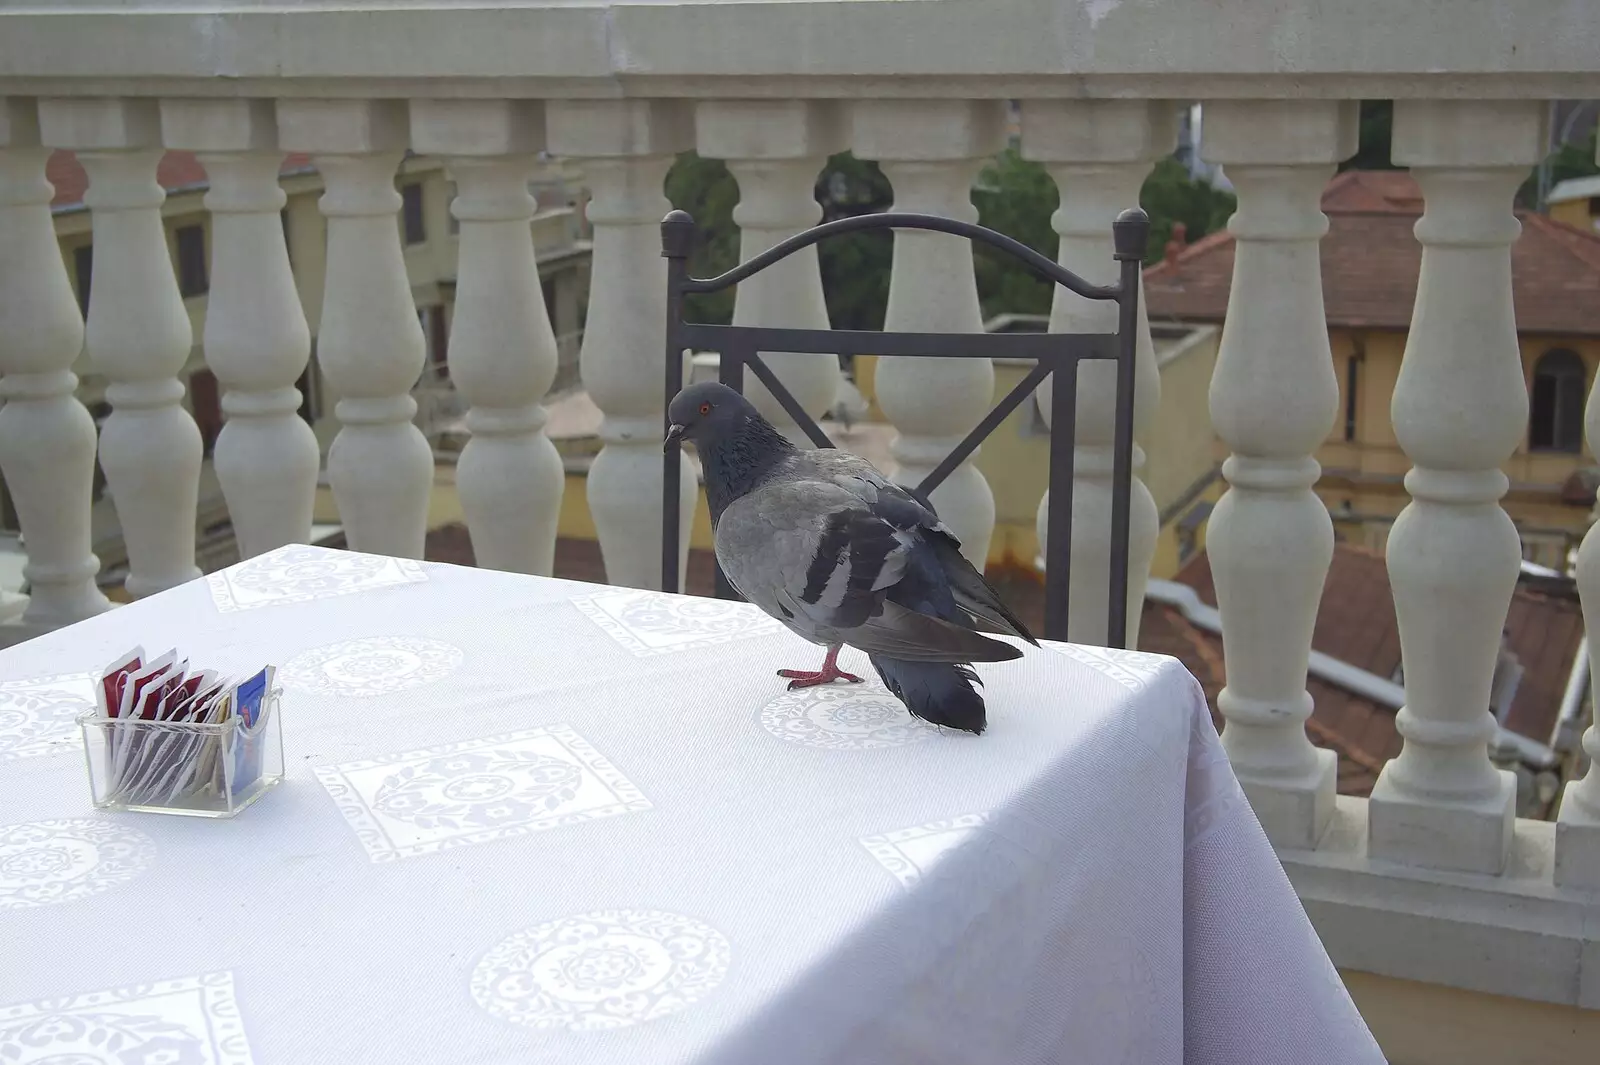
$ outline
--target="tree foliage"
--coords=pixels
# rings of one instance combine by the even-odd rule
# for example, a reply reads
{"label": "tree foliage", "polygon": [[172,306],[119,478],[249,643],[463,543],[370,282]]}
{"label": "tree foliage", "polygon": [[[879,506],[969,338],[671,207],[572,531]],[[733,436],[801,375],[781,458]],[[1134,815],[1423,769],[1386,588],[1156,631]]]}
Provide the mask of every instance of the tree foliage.
{"label": "tree foliage", "polygon": [[[1339,170],[1361,169],[1368,170],[1401,169],[1392,162],[1393,102],[1386,100],[1361,101],[1358,153],[1340,165]],[[1560,145],[1546,158],[1551,186],[1568,179],[1593,175],[1600,172],[1595,159],[1595,135],[1592,131],[1588,137]],[[1532,210],[1538,205],[1538,172],[1534,169],[1520,187],[1515,198],[1517,207]]]}
{"label": "tree foliage", "polygon": [[[1050,220],[1059,203],[1055,182],[1042,165],[1025,160],[1011,147],[986,168],[973,192],[980,223],[1012,237],[1048,257],[1054,258],[1058,242]],[[877,231],[833,239],[819,245],[819,265],[833,328],[880,329],[884,320],[893,247],[892,234]],[[738,200],[738,185],[723,163],[688,152],[678,158],[666,181],[666,195],[675,207],[689,212],[700,226],[701,239],[689,263],[695,276],[708,276],[731,268],[739,261],[739,234],[731,213]],[[1141,190],[1140,202],[1153,220],[1147,262],[1158,261],[1176,223],[1183,222],[1191,241],[1224,226],[1235,205],[1233,195],[1192,179],[1181,164],[1168,158],[1157,164]],[[893,189],[875,163],[859,160],[847,152],[829,158],[814,187],[824,221],[887,210],[893,205]],[[983,313],[1049,313],[1051,288],[1009,256],[988,247],[975,248],[975,270]],[[690,296],[688,310],[692,317],[709,323],[731,320],[733,292]]]}
{"label": "tree foliage", "polygon": [[[739,197],[738,184],[722,161],[705,159],[691,151],[680,155],[666,179],[665,193],[675,208],[689,212],[699,225],[700,239],[689,263],[694,276],[710,276],[732,268],[739,260],[739,231],[731,216]],[[887,233],[865,233],[836,238],[819,244],[819,267],[833,327],[843,329],[878,329],[882,326],[892,254],[892,236]],[[822,208],[822,221],[889,210],[893,191],[875,163],[863,162],[847,152],[831,157],[817,178],[815,196]],[[727,323],[732,317],[734,290],[692,295],[686,300],[689,316],[704,322]]]}

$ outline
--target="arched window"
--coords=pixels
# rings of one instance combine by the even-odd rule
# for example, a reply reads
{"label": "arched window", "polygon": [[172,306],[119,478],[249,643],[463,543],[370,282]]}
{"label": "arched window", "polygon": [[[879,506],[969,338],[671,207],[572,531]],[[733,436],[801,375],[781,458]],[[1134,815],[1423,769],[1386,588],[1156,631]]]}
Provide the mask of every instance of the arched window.
{"label": "arched window", "polygon": [[1570,349],[1550,349],[1538,359],[1534,369],[1530,408],[1529,444],[1531,449],[1577,453],[1582,447],[1586,373],[1582,358]]}

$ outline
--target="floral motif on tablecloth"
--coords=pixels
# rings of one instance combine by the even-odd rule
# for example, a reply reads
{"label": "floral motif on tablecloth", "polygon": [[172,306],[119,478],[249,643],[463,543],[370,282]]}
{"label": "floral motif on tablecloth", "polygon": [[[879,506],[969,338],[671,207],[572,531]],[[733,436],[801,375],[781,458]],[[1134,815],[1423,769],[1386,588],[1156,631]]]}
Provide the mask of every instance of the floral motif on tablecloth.
{"label": "floral motif on tablecloth", "polygon": [[973,813],[861,838],[859,842],[882,866],[908,888],[914,886],[942,856],[965,842],[976,828],[986,822],[987,816],[982,813]]}
{"label": "floral motif on tablecloth", "polygon": [[1145,690],[1151,682],[1173,669],[1177,661],[1168,656],[1144,652],[1078,644],[1053,642],[1046,644],[1051,650],[1077,661],[1107,676],[1131,691],[1138,692]]}
{"label": "floral motif on tablecloth", "polygon": [[635,656],[648,657],[781,632],[783,626],[751,605],[727,600],[622,589],[573,598],[572,605]]}
{"label": "floral motif on tablecloth", "polygon": [[156,853],[153,841],[139,830],[120,824],[88,819],[62,819],[0,826],[0,911],[46,906],[88,897],[135,878],[147,868]]}
{"label": "floral motif on tablecloth", "polygon": [[374,862],[388,861],[651,809],[651,802],[593,746],[564,724],[315,769],[317,774]]}
{"label": "floral motif on tablecloth", "polygon": [[680,1011],[713,991],[726,978],[732,949],[723,934],[693,918],[651,910],[603,910],[563,918],[514,934],[489,951],[474,968],[470,986],[477,1004],[493,1015],[520,1026],[585,1031],[619,1028],[646,1022]]}
{"label": "floral motif on tablecloth", "polygon": [[252,1058],[235,996],[232,973],[216,972],[197,976],[0,1008],[0,1061],[10,1065],[251,1065]]}
{"label": "floral motif on tablecloth", "polygon": [[1177,659],[1164,655],[1087,645],[1047,642],[1044,646],[1101,674],[1132,693],[1148,696],[1156,686],[1166,685],[1175,698],[1147,698],[1129,702],[1130,713],[1120,718],[1135,741],[1174,760],[1181,760],[1183,739],[1188,728],[1187,705],[1178,694],[1177,683],[1190,677]]}
{"label": "floral motif on tablecloth", "polygon": [[423,563],[412,560],[295,544],[281,547],[206,577],[217,610],[225,613],[329,598],[428,580]]}
{"label": "floral motif on tablecloth", "polygon": [[772,734],[792,744],[827,749],[854,750],[904,746],[937,736],[941,729],[910,715],[903,703],[878,684],[839,684],[788,691],[762,709],[758,715],[761,725]]}
{"label": "floral motif on tablecloth", "polygon": [[425,685],[453,673],[464,661],[464,652],[454,645],[428,637],[390,635],[343,641],[301,652],[288,661],[276,677],[287,687],[355,697],[381,696]]}
{"label": "floral motif on tablecloth", "polygon": [[0,762],[33,756],[82,751],[80,734],[75,719],[79,713],[95,705],[97,673],[81,672],[0,683]]}

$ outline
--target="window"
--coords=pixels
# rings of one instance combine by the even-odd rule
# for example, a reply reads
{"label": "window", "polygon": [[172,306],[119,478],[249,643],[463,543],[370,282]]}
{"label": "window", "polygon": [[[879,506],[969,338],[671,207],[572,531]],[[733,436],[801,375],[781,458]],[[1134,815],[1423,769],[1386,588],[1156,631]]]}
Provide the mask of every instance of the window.
{"label": "window", "polygon": [[86,244],[75,249],[73,253],[74,272],[80,309],[85,316],[88,314],[93,268],[93,244]]}
{"label": "window", "polygon": [[[100,502],[106,494],[107,484],[102,463],[96,461],[93,466],[93,476],[91,488],[91,504]],[[103,433],[105,423],[111,415],[112,409],[108,402],[101,400],[88,406],[89,413],[95,424],[97,436]]]}
{"label": "window", "polygon": [[298,413],[306,422],[314,427],[322,411],[322,401],[318,390],[319,380],[317,357],[317,340],[313,336],[307,366],[295,384],[302,398]]}
{"label": "window", "polygon": [[203,226],[197,224],[179,227],[175,233],[177,252],[179,289],[182,296],[191,297],[205,294],[209,288],[207,272],[205,239]]}
{"label": "window", "polygon": [[541,278],[541,288],[548,319],[553,325],[559,321],[559,316],[557,312],[558,294],[558,285],[555,276]]}
{"label": "window", "polygon": [[1357,421],[1360,354],[1353,354],[1347,359],[1345,389],[1345,411],[1344,440],[1348,442],[1357,440]]}
{"label": "window", "polygon": [[402,198],[402,232],[404,243],[410,245],[425,243],[427,239],[423,207],[423,187],[419,182],[402,185],[400,190]]}
{"label": "window", "polygon": [[204,457],[211,457],[223,423],[218,380],[211,370],[202,368],[194,371],[188,378],[188,388],[193,416],[202,439]]}
{"label": "window", "polygon": [[0,529],[8,533],[17,534],[21,532],[20,518],[15,507],[15,503],[5,482],[0,479]]}
{"label": "window", "polygon": [[1582,446],[1585,381],[1586,371],[1581,357],[1569,349],[1552,349],[1543,354],[1535,364],[1530,407],[1529,445],[1532,450],[1578,453]]}
{"label": "window", "polygon": [[445,306],[438,304],[417,309],[418,320],[424,335],[426,358],[422,379],[448,380],[448,327]]}

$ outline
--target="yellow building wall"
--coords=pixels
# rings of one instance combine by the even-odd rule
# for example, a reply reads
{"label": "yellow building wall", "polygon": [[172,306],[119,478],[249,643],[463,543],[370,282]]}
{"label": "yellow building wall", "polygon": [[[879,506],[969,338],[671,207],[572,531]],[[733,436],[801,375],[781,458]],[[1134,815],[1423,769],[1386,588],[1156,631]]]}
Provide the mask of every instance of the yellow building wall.
{"label": "yellow building wall", "polygon": [[[1215,364],[1219,331],[1205,326],[1176,344],[1160,347],[1161,402],[1158,413],[1138,441],[1146,457],[1141,474],[1161,513],[1167,513],[1213,471],[1220,459],[1209,416],[1209,381]],[[981,447],[976,464],[988,481],[995,498],[996,526],[988,553],[988,566],[1032,570],[1041,550],[1036,531],[1036,514],[1048,482],[1048,435],[1027,431],[1033,420],[1031,404],[1023,403],[1008,416]],[[1167,580],[1179,569],[1179,535],[1174,525],[1186,506],[1165,524],[1159,538],[1152,575]],[[869,420],[885,420],[875,393],[876,356],[858,356],[854,363],[856,385],[869,404]],[[1032,363],[1001,360],[995,362],[995,400],[1004,396],[1025,377]],[[1215,501],[1221,486],[1212,486],[1195,497],[1194,503]]]}
{"label": "yellow building wall", "polygon": [[[1361,332],[1335,328],[1329,333],[1340,397],[1334,424],[1317,456],[1325,471],[1317,492],[1334,508],[1348,507],[1359,514],[1380,517],[1397,515],[1409,499],[1400,480],[1412,465],[1396,439],[1389,408],[1400,370],[1407,335],[1399,332]],[[1514,486],[1502,504],[1516,522],[1528,530],[1560,529],[1579,535],[1587,526],[1588,508],[1568,505],[1552,494],[1575,470],[1595,464],[1586,445],[1578,454],[1531,451],[1525,434],[1515,453],[1502,467]],[[1570,348],[1582,357],[1587,371],[1586,392],[1600,366],[1600,340],[1576,337],[1523,335],[1519,341],[1525,384],[1530,390],[1537,359],[1553,348]],[[1353,440],[1346,440],[1348,368],[1351,359],[1358,359],[1355,431]],[[1335,523],[1341,534],[1379,548],[1385,538],[1381,531],[1361,530],[1358,523]]]}
{"label": "yellow building wall", "polygon": [[1599,217],[1590,212],[1588,197],[1548,205],[1548,216],[1553,220],[1585,230],[1593,230]]}

